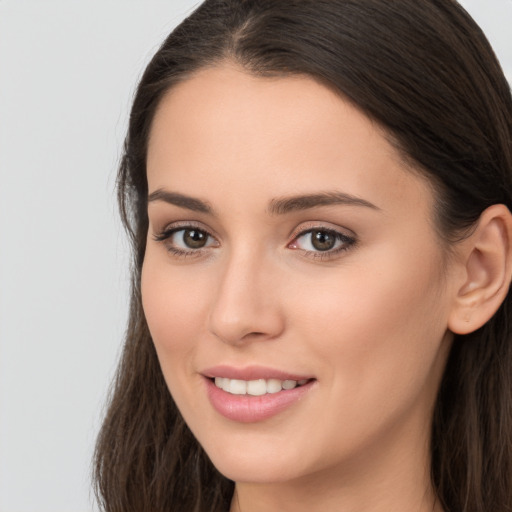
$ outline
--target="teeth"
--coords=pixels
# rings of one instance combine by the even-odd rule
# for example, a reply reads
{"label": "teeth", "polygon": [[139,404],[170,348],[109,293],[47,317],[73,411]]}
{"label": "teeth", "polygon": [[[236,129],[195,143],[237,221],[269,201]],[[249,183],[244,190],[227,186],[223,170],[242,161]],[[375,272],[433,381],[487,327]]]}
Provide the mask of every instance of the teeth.
{"label": "teeth", "polygon": [[280,380],[274,379],[270,379],[266,381],[267,392],[270,393],[274,393],[278,392],[282,390],[282,383]]}
{"label": "teeth", "polygon": [[243,395],[260,396],[269,393],[276,393],[282,390],[290,390],[307,383],[307,379],[297,381],[293,380],[286,380],[282,381],[277,379],[261,379],[249,381],[219,377],[215,377],[215,385],[219,388],[229,393],[237,395]]}
{"label": "teeth", "polygon": [[254,396],[258,396],[266,394],[267,390],[267,387],[266,382],[263,378],[258,380],[248,381],[247,384],[247,394]]}
{"label": "teeth", "polygon": [[229,391],[231,394],[242,395],[246,394],[247,390],[247,383],[246,381],[233,379],[229,381]]}
{"label": "teeth", "polygon": [[288,390],[295,388],[297,385],[297,381],[289,380],[284,380],[282,384],[283,389]]}

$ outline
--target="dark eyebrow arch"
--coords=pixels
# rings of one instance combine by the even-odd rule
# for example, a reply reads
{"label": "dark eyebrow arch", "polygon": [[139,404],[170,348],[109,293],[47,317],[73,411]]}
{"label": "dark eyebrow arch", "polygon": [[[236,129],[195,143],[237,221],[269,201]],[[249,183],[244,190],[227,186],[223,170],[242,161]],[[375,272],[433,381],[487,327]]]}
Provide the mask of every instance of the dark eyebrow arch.
{"label": "dark eyebrow arch", "polygon": [[185,195],[173,192],[166,191],[162,189],[158,189],[148,195],[148,203],[156,201],[162,201],[183,208],[197,212],[208,214],[213,214],[213,211],[210,205],[205,201]]}
{"label": "dark eyebrow arch", "polygon": [[269,204],[268,210],[271,215],[282,215],[290,212],[309,209],[321,206],[336,205],[348,205],[365,207],[380,211],[380,208],[370,202],[358,197],[337,191],[333,192],[317,193],[309,195],[302,195],[273,199]]}

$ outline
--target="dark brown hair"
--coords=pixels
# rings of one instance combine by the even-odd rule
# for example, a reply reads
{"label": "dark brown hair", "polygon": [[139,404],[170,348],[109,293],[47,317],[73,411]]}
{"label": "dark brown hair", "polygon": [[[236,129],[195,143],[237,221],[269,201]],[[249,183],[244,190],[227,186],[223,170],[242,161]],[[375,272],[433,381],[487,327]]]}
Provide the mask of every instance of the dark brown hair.
{"label": "dark brown hair", "polygon": [[[124,349],[110,397],[107,414],[97,442],[94,476],[100,508],[109,512],[179,511],[226,512],[233,492],[233,483],[218,473],[185,424],[165,384],[141,306],[140,277],[148,225],[146,163],[148,137],[156,108],[166,91],[203,68],[229,59],[260,76],[304,74],[315,78],[335,90],[381,126],[412,167],[431,180],[437,195],[436,226],[447,244],[452,244],[492,204],[502,203],[512,209],[512,101],[510,89],[488,41],[469,15],[453,0],[207,0],[169,35],[146,69],[135,95],[118,178],[118,195],[122,217],[132,241],[134,258],[130,316]],[[495,316],[482,328],[468,336],[456,336],[441,385],[432,425],[432,484],[446,512],[512,512],[512,344],[510,338],[510,293]]]}

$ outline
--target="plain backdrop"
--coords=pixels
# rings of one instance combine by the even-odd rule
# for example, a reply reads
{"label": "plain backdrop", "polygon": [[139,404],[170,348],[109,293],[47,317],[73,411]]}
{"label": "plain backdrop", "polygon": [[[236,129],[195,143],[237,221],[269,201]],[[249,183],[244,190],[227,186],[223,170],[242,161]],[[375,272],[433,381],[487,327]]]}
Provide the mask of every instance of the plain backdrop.
{"label": "plain backdrop", "polygon": [[[116,168],[133,90],[145,64],[166,35],[198,3],[191,0],[30,0],[0,0],[0,512],[83,512],[95,510],[90,490],[90,460],[108,385],[116,365],[126,320],[128,285],[128,250],[116,211],[114,186]],[[465,0],[463,4],[484,28],[512,82],[512,0]]]}

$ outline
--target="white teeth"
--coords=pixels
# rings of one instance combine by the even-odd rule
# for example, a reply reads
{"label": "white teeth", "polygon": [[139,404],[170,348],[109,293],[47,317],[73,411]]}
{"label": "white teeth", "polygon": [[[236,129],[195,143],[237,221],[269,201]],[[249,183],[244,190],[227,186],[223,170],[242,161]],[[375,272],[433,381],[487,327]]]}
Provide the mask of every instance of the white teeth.
{"label": "white teeth", "polygon": [[232,379],[220,377],[215,377],[215,385],[220,388],[229,393],[237,395],[243,395],[260,396],[269,393],[276,393],[282,390],[289,390],[293,389],[299,385],[303,385],[307,383],[307,379],[297,381],[293,380],[286,380],[282,381],[277,379],[262,379],[247,381],[236,379]]}
{"label": "white teeth", "polygon": [[282,384],[283,389],[288,390],[295,388],[297,385],[297,381],[289,380],[284,380]]}
{"label": "white teeth", "polygon": [[229,390],[230,394],[243,395],[247,393],[247,381],[241,380],[233,379],[229,381]]}
{"label": "white teeth", "polygon": [[270,393],[274,393],[278,392],[282,390],[282,381],[275,379],[268,379],[266,385],[267,383],[267,392]]}
{"label": "white teeth", "polygon": [[266,380],[262,379],[258,379],[260,380],[255,380],[247,382],[247,394],[255,396],[258,396],[266,394],[267,390]]}

